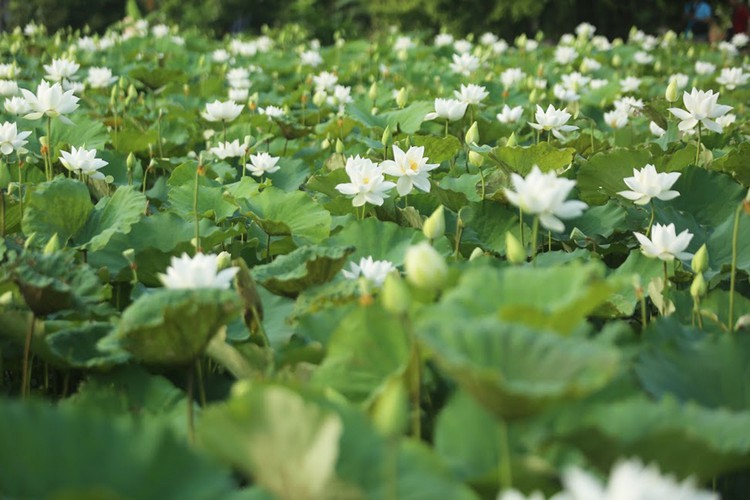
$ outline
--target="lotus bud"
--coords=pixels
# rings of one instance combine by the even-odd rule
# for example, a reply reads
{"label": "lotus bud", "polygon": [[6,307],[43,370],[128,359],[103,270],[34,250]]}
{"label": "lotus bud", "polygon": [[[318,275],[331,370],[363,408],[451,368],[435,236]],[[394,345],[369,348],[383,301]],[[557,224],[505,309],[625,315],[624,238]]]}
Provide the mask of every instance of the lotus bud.
{"label": "lotus bud", "polygon": [[321,143],[321,148],[324,149],[328,149],[330,146],[330,141],[328,137],[326,137]]}
{"label": "lotus bud", "polygon": [[136,165],[136,159],[133,153],[134,152],[130,152],[126,160],[126,167],[129,172],[133,171]]}
{"label": "lotus bud", "polygon": [[694,47],[690,46],[687,52],[687,57],[688,59],[692,59],[693,58],[695,54]]}
{"label": "lotus bud", "polygon": [[382,287],[381,296],[383,307],[388,311],[394,314],[404,314],[408,309],[411,302],[410,292],[404,281],[398,272],[394,271],[387,275]]}
{"label": "lotus bud", "polygon": [[132,248],[128,248],[130,249],[127,249],[122,252],[122,256],[132,265],[135,261],[135,250]]}
{"label": "lotus bud", "polygon": [[391,142],[392,138],[392,134],[391,129],[389,125],[388,124],[385,128],[381,138],[381,143],[386,146]]}
{"label": "lotus bud", "polygon": [[120,91],[119,87],[115,86],[113,86],[110,92],[110,106],[115,106]]}
{"label": "lotus bud", "polygon": [[401,87],[396,97],[396,102],[399,108],[403,108],[406,106],[407,100],[407,94],[406,89],[405,87]]}
{"label": "lotus bud", "polygon": [[335,148],[335,152],[339,154],[343,154],[344,152],[344,143],[340,140],[342,139],[337,139],[336,141]]}
{"label": "lotus bud", "polygon": [[313,96],[312,100],[314,105],[318,107],[321,107],[326,101],[327,96],[325,92],[323,91],[317,91]]}
{"label": "lotus bud", "polygon": [[660,60],[657,60],[654,64],[654,71],[658,73],[660,73],[662,69],[662,64]]}
{"label": "lotus bud", "polygon": [[506,232],[506,256],[509,262],[513,264],[520,264],[526,262],[526,252],[524,248],[515,236],[510,232]]}
{"label": "lotus bud", "polygon": [[479,135],[478,126],[475,120],[468,130],[465,135],[465,144],[476,144],[479,140]]}
{"label": "lotus bud", "polygon": [[708,253],[707,248],[705,242],[694,255],[691,262],[691,267],[694,273],[699,274],[704,272],[708,267]]}
{"label": "lotus bud", "polygon": [[701,273],[697,273],[694,278],[690,288],[690,293],[693,298],[697,300],[705,295],[707,291],[707,286],[706,282]]}
{"label": "lotus bud", "polygon": [[506,147],[514,147],[518,146],[518,142],[514,131],[508,138],[506,143]]}
{"label": "lotus bud", "polygon": [[377,82],[373,82],[369,89],[368,94],[369,99],[374,101],[376,99],[377,95],[378,88],[377,86]]}
{"label": "lotus bud", "polygon": [[529,95],[529,102],[533,104],[537,102],[539,98],[537,88],[532,89],[532,90]]}
{"label": "lotus bud", "polygon": [[439,291],[445,285],[448,274],[448,268],[443,256],[438,253],[428,242],[425,241],[408,248],[405,255],[404,266],[406,273],[407,280],[413,285],[424,290],[435,291]]}
{"label": "lotus bud", "polygon": [[408,396],[403,380],[397,377],[392,377],[385,385],[375,402],[372,408],[372,419],[375,426],[380,432],[387,436],[399,436],[404,432],[407,426],[409,413]]}
{"label": "lotus bud", "polygon": [[477,167],[481,167],[484,162],[484,156],[477,152],[473,151],[469,151],[468,156],[468,161],[471,166]]}
{"label": "lotus bud", "polygon": [[226,251],[223,251],[218,254],[217,259],[217,270],[219,271],[231,267],[232,263],[232,259],[230,253]]}
{"label": "lotus bud", "polygon": [[472,252],[469,258],[469,261],[473,261],[484,255],[484,251],[479,247],[476,247]]}
{"label": "lotus bud", "polygon": [[613,67],[618,67],[622,64],[622,60],[619,54],[615,54],[612,58],[612,59],[611,63]]}
{"label": "lotus bud", "polygon": [[678,97],[678,91],[676,79],[672,79],[669,83],[665,93],[665,97],[667,101],[671,102],[675,102]]}
{"label": "lotus bud", "polygon": [[425,221],[422,229],[425,236],[430,240],[434,240],[442,237],[445,233],[445,223],[444,208],[441,204]]}
{"label": "lotus bud", "polygon": [[43,249],[43,253],[46,255],[52,254],[60,250],[60,243],[59,238],[57,233],[54,233]]}

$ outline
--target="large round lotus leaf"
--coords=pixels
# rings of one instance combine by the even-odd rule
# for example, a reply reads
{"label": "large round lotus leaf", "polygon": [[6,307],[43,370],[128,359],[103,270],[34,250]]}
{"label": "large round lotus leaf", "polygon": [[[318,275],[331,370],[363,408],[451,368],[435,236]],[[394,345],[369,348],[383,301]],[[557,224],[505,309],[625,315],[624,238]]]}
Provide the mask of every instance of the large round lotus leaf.
{"label": "large round lotus leaf", "polygon": [[187,364],[199,355],[219,328],[228,322],[240,309],[239,299],[235,291],[210,289],[186,290],[173,290],[163,289],[151,294],[143,295],[125,310],[115,333],[115,337],[123,348],[143,363],[171,365]]}
{"label": "large round lotus leaf", "polygon": [[336,247],[306,246],[297,249],[290,253],[276,258],[272,263],[255,267],[252,272],[252,277],[273,293],[290,297],[295,297],[302,291],[312,286],[324,283],[332,279],[343,267],[349,255],[354,251],[354,247]]}
{"label": "large round lotus leaf", "polygon": [[510,419],[534,415],[555,404],[585,396],[603,387],[617,373],[619,357],[616,350],[607,346],[580,339],[561,337],[515,324],[508,324],[491,317],[477,320],[462,318],[451,320],[436,318],[418,325],[420,338],[431,348],[438,363],[456,382],[494,414],[503,418]]}
{"label": "large round lotus leaf", "polygon": [[73,254],[69,252],[59,252],[48,254],[33,252],[25,252],[13,263],[12,276],[30,309],[39,317],[63,310],[83,309],[105,299],[105,292],[94,270],[85,263],[77,263]]}
{"label": "large round lotus leaf", "polygon": [[63,366],[74,368],[108,368],[128,361],[129,356],[126,352],[117,350],[105,351],[98,347],[98,342],[112,331],[112,325],[108,323],[87,323],[57,331],[47,336],[45,340],[50,351]]}
{"label": "large round lotus leaf", "polygon": [[66,178],[59,178],[38,185],[35,190],[28,193],[24,205],[24,213],[22,221],[22,228],[25,235],[35,234],[38,242],[47,242],[55,233],[63,244],[84,226],[93,207],[87,187],[81,182]]}

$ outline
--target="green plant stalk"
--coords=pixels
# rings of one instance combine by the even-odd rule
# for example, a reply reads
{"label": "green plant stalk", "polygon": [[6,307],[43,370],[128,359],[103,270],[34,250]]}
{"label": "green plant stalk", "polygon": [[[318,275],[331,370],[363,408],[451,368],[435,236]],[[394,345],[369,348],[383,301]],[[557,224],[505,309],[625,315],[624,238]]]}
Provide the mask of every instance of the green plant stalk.
{"label": "green plant stalk", "polygon": [[197,373],[198,381],[199,396],[200,400],[201,407],[205,407],[207,403],[206,396],[204,381],[203,376],[202,363],[202,359],[198,358],[195,363],[195,368]]}
{"label": "green plant stalk", "polygon": [[649,237],[651,229],[653,225],[655,218],[655,212],[653,204],[651,201],[650,206],[650,218],[646,232],[646,237]]}
{"label": "green plant stalk", "polygon": [[535,263],[535,259],[537,252],[537,244],[539,228],[539,215],[535,215],[533,222],[532,230],[531,251],[531,261]]}
{"label": "green plant stalk", "polygon": [[523,210],[520,206],[519,209],[519,229],[521,246],[525,249],[525,234],[523,220]]}
{"label": "green plant stalk", "polygon": [[5,237],[6,227],[6,207],[5,190],[0,188],[0,237]]}
{"label": "green plant stalk", "polygon": [[701,141],[702,131],[701,122],[699,121],[697,125],[697,147],[695,161],[695,165],[699,167],[699,159],[701,147]]}
{"label": "green plant stalk", "polygon": [[223,140],[225,144],[227,141],[227,125],[226,120],[222,120],[223,132]]}
{"label": "green plant stalk", "polygon": [[47,118],[47,143],[46,166],[47,170],[46,175],[47,181],[52,180],[52,175],[53,171],[52,164],[52,152],[53,144],[51,138],[51,118],[49,115]]}
{"label": "green plant stalk", "polygon": [[668,277],[668,272],[667,261],[663,261],[663,269],[664,285],[662,293],[663,293],[664,304],[665,310],[667,310],[669,301],[669,291],[670,283]]}
{"label": "green plant stalk", "polygon": [[449,121],[447,118],[445,121],[445,137],[448,137],[449,133]]}
{"label": "green plant stalk", "polygon": [[511,457],[508,434],[507,422],[503,419],[499,419],[499,428],[500,434],[499,438],[498,475],[500,490],[507,490],[512,488],[513,481],[512,476]]}
{"label": "green plant stalk", "polygon": [[21,219],[23,216],[23,179],[23,171],[20,160],[19,158],[18,166],[19,188],[19,206],[21,215]]}
{"label": "green plant stalk", "polygon": [[736,282],[737,254],[737,250],[740,218],[742,214],[743,206],[743,202],[741,202],[736,209],[735,213],[732,236],[732,255],[730,277],[729,315],[728,322],[729,331],[733,333],[734,321],[734,298]]}
{"label": "green plant stalk", "polygon": [[648,325],[648,316],[646,306],[646,298],[645,294],[641,288],[639,295],[639,300],[641,312],[642,331],[645,331]]}
{"label": "green plant stalk", "polygon": [[198,207],[199,186],[200,164],[196,169],[193,201],[193,205],[195,218],[195,243],[196,253],[201,252],[200,237],[200,231],[199,224],[200,220],[199,216]]}
{"label": "green plant stalk", "polygon": [[482,168],[478,166],[481,178],[481,200],[485,200],[486,189],[486,185],[484,172]]}
{"label": "green plant stalk", "polygon": [[193,363],[189,363],[186,372],[187,372],[186,376],[187,380],[186,384],[187,420],[188,440],[191,445],[195,443],[194,413],[194,401],[193,386],[194,384]]}
{"label": "green plant stalk", "polygon": [[22,399],[27,399],[30,392],[30,351],[32,338],[33,336],[36,319],[33,311],[31,317],[25,338],[22,367],[22,380],[21,395]]}
{"label": "green plant stalk", "polygon": [[463,225],[460,219],[460,212],[457,220],[456,227],[455,247],[454,254],[454,260],[458,261],[460,256],[460,244],[462,237]]}
{"label": "green plant stalk", "polygon": [[410,335],[412,338],[412,352],[410,365],[408,369],[409,377],[409,391],[411,403],[411,408],[410,415],[412,436],[417,440],[421,440],[421,384],[422,376],[421,357],[417,341],[413,333],[410,328]]}

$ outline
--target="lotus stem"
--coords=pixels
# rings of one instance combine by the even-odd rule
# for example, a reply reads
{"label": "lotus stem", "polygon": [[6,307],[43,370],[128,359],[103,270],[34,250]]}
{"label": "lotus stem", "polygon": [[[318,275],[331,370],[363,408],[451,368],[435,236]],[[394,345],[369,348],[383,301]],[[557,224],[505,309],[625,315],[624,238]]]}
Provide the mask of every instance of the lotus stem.
{"label": "lotus stem", "polygon": [[537,251],[537,244],[539,228],[539,216],[535,215],[533,222],[532,230],[531,251],[531,259],[534,263]]}
{"label": "lotus stem", "polygon": [[702,131],[701,122],[699,121],[697,125],[697,145],[695,163],[696,166],[699,166],[699,162],[701,146],[701,139]]}
{"label": "lotus stem", "polygon": [[651,202],[650,205],[650,218],[646,232],[646,237],[649,237],[652,226],[655,219],[655,212],[653,202]]}
{"label": "lotus stem", "polygon": [[485,199],[486,189],[486,185],[484,172],[482,168],[478,166],[481,178],[481,199],[483,200]]}
{"label": "lotus stem", "polygon": [[47,151],[45,156],[46,160],[46,176],[48,182],[52,180],[53,167],[52,169],[52,150],[51,129],[51,118],[49,115],[47,118]]}
{"label": "lotus stem", "polygon": [[194,383],[193,364],[189,362],[186,373],[186,382],[187,422],[188,438],[190,445],[194,444],[195,440],[194,417],[194,400],[193,387]]}
{"label": "lotus stem", "polygon": [[205,407],[207,403],[206,396],[205,387],[203,378],[202,361],[199,357],[195,363],[195,368],[197,373],[198,381],[198,389],[201,407]]}
{"label": "lotus stem", "polygon": [[523,210],[520,206],[519,209],[519,229],[521,246],[525,249],[525,234],[523,220]]}
{"label": "lotus stem", "polygon": [[195,183],[193,197],[193,204],[195,219],[195,243],[196,253],[201,252],[200,235],[200,221],[198,209],[199,183],[199,178],[202,166],[198,165],[196,169],[195,179]]}
{"label": "lotus stem", "polygon": [[22,369],[22,382],[21,393],[22,399],[27,399],[30,392],[30,353],[31,343],[34,331],[35,321],[36,319],[33,311],[26,334],[24,346]]}
{"label": "lotus stem", "polygon": [[735,212],[732,236],[732,255],[730,277],[729,315],[728,322],[729,331],[733,333],[734,319],[734,298],[736,282],[737,255],[737,251],[740,219],[743,208],[743,201],[738,206]]}
{"label": "lotus stem", "polygon": [[512,477],[511,456],[508,435],[508,429],[507,422],[502,417],[499,421],[499,438],[498,475],[500,490],[506,490],[512,488],[513,481]]}

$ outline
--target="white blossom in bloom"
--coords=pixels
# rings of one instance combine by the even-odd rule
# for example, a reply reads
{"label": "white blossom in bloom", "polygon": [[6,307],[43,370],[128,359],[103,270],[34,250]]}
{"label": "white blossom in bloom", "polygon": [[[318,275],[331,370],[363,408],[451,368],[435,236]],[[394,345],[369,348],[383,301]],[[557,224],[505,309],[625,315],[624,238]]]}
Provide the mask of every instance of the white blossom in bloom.
{"label": "white blossom in bloom", "polygon": [[523,47],[526,52],[532,52],[536,51],[540,43],[533,39],[527,39]]}
{"label": "white blossom in bloom", "polygon": [[666,130],[662,128],[656,123],[652,120],[649,124],[649,129],[652,134],[658,138],[662,137],[666,132]]}
{"label": "white blossom in bloom", "polygon": [[228,289],[232,280],[239,269],[238,267],[229,267],[219,271],[219,255],[205,254],[198,252],[192,258],[185,253],[178,257],[173,256],[165,274],[159,273],[158,278],[167,289],[201,289],[205,288]]}
{"label": "white blossom in bloom", "polygon": [[229,99],[233,101],[238,102],[246,101],[249,96],[249,88],[238,88],[230,87],[228,90],[228,95]]}
{"label": "white blossom in bloom", "polygon": [[19,68],[13,63],[8,64],[0,64],[0,79],[5,79],[12,80],[18,77],[21,72]]}
{"label": "white blossom in bloom", "polygon": [[562,232],[565,228],[564,223],[559,219],[568,219],[580,216],[589,205],[579,200],[565,200],[577,181],[562,178],[558,178],[555,172],[551,171],[545,174],[535,165],[529,174],[524,178],[517,174],[513,173],[511,179],[515,191],[506,188],[504,191],[507,198],[512,204],[522,209],[525,214],[539,215],[539,220],[543,227],[551,231]]}
{"label": "white blossom in bloom", "polygon": [[412,39],[408,36],[400,36],[396,38],[393,46],[393,50],[397,52],[401,51],[405,51],[414,48],[416,45]]}
{"label": "white blossom in bloom", "polygon": [[315,92],[323,91],[327,92],[332,91],[338,82],[338,77],[334,74],[327,71],[324,71],[319,74],[313,77],[313,81],[315,88]]}
{"label": "white blossom in bloom", "polygon": [[627,125],[629,120],[629,116],[627,112],[621,109],[616,109],[608,112],[605,112],[603,118],[605,123],[610,127],[614,129],[618,129],[622,128]]}
{"label": "white blossom in bloom", "polygon": [[247,145],[239,142],[239,139],[235,139],[234,141],[220,142],[214,147],[210,148],[209,152],[218,158],[222,160],[235,157],[241,157],[247,152]]}
{"label": "white blossom in bloom", "polygon": [[589,39],[593,37],[596,31],[596,27],[591,24],[587,22],[582,22],[575,28],[575,32],[580,38]]}
{"label": "white blossom in bloom", "polygon": [[29,142],[25,139],[32,133],[28,131],[17,132],[17,123],[5,122],[0,127],[0,152],[4,155],[10,155],[15,151],[19,153],[23,153],[27,151],[22,147]]}
{"label": "white blossom in bloom", "polygon": [[716,65],[709,62],[703,61],[696,61],[694,66],[695,72],[699,75],[709,75],[713,74],[716,70]]}
{"label": "white blossom in bloom", "polygon": [[249,70],[245,68],[233,68],[228,71],[226,76],[229,86],[235,88],[249,88],[251,84],[249,77]]}
{"label": "white blossom in bloom", "polygon": [[105,180],[105,175],[97,170],[105,166],[109,163],[96,157],[96,149],[87,150],[82,147],[78,149],[72,146],[70,152],[60,151],[60,161],[64,167],[73,172],[86,175],[96,180]]}
{"label": "white blossom in bloom", "polygon": [[445,33],[441,33],[436,35],[434,40],[434,44],[437,48],[448,46],[453,44],[454,40],[453,34]]}
{"label": "white blossom in bloom", "polygon": [[576,91],[558,83],[553,86],[553,93],[555,97],[559,100],[569,103],[578,101],[580,99],[580,95]]}
{"label": "white blossom in bloom", "polygon": [[301,64],[313,67],[317,67],[324,62],[321,56],[318,51],[314,50],[308,50],[300,53],[300,60]]}
{"label": "white blossom in bloom", "polygon": [[700,123],[706,128],[710,130],[719,133],[723,132],[722,126],[715,121],[715,119],[726,114],[733,107],[725,105],[721,105],[717,103],[719,93],[714,93],[712,90],[704,91],[693,88],[691,93],[684,92],[683,96],[684,110],[680,108],[668,108],[671,113],[681,120],[679,127],[680,131],[684,131],[692,129]]}
{"label": "white blossom in bloom", "polygon": [[87,83],[93,88],[106,88],[113,84],[117,79],[117,77],[112,75],[111,69],[104,67],[92,67],[88,69]]}
{"label": "white blossom in bloom", "polygon": [[591,80],[589,77],[583,75],[579,72],[573,72],[561,76],[561,83],[565,88],[577,93],[585,90],[587,86]]}
{"label": "white blossom in bloom", "polygon": [[531,127],[541,131],[546,131],[550,132],[559,139],[564,139],[562,132],[570,132],[578,129],[578,126],[566,125],[572,115],[566,111],[556,109],[551,103],[545,111],[541,106],[537,105],[535,116],[536,122],[528,122]]}
{"label": "white blossom in bloom", "polygon": [[396,269],[392,262],[385,260],[375,260],[370,256],[360,258],[359,264],[352,262],[349,270],[343,269],[342,273],[346,279],[355,280],[362,276],[376,287],[381,287],[389,273]]}
{"label": "white blossom in bloom", "polygon": [[205,109],[202,114],[203,118],[212,122],[230,122],[237,118],[243,109],[243,106],[237,104],[232,100],[222,102],[216,99],[213,103],[207,103]]}
{"label": "white blossom in bloom", "polygon": [[727,41],[722,41],[718,44],[718,48],[721,53],[726,56],[734,57],[738,55],[739,51],[737,47],[731,43]]}
{"label": "white blossom in bloom", "polygon": [[604,36],[599,35],[592,38],[592,44],[597,50],[601,52],[605,52],[611,50],[612,46],[609,40]]}
{"label": "white blossom in bloom", "polygon": [[506,104],[502,108],[501,112],[496,115],[497,120],[502,123],[507,124],[517,123],[520,120],[523,113],[523,107],[521,106],[510,107]]}
{"label": "white blossom in bloom", "polygon": [[642,111],[644,107],[644,103],[641,99],[637,99],[631,96],[627,96],[617,100],[613,104],[616,110],[623,110],[627,112],[629,116],[637,116]]}
{"label": "white blossom in bloom", "polygon": [[734,67],[732,68],[722,68],[720,76],[716,78],[716,82],[725,87],[729,90],[733,90],[739,86],[745,85],[750,78],[750,74],[744,72],[743,68],[739,67]]}
{"label": "white blossom in bloom", "polygon": [[747,34],[743,33],[738,33],[732,36],[731,42],[735,47],[739,48],[743,48],[750,42],[750,38]]}
{"label": "white blossom in bloom", "polygon": [[472,49],[472,43],[465,39],[460,39],[453,42],[453,47],[456,52],[460,54],[468,54]]}
{"label": "white blossom in bloom", "polygon": [[258,113],[268,116],[270,118],[276,118],[281,117],[285,115],[284,109],[271,105],[270,105],[265,108],[261,107],[258,108]]}
{"label": "white blossom in bloom", "polygon": [[8,113],[19,116],[25,115],[31,111],[30,107],[26,100],[23,97],[15,96],[14,97],[6,98],[4,102],[4,108]]}
{"label": "white blossom in bloom", "polygon": [[43,79],[38,86],[36,95],[27,89],[20,89],[23,95],[32,111],[24,117],[28,119],[38,119],[45,115],[53,118],[57,117],[66,124],[73,124],[65,115],[70,113],[78,108],[78,104],[79,98],[73,95],[73,90],[63,91],[62,86],[58,83],[51,85]]}
{"label": "white blossom in bloom", "polygon": [[494,43],[491,47],[492,51],[494,55],[499,56],[505,53],[509,49],[509,44],[505,40],[501,39]]}
{"label": "white blossom in bloom", "polygon": [[423,120],[433,120],[439,118],[445,119],[449,121],[455,121],[464,117],[468,104],[455,99],[450,99],[436,98],[434,102],[435,111],[427,114]]}
{"label": "white blossom in bloom", "polygon": [[668,225],[656,224],[652,225],[650,238],[640,233],[634,233],[634,235],[641,245],[641,250],[644,255],[650,258],[657,258],[663,261],[671,262],[676,258],[680,260],[690,259],[693,255],[685,252],[694,235],[686,229],[677,236],[675,226],[672,222]]}
{"label": "white blossom in bloom", "polygon": [[450,69],[454,72],[466,76],[470,75],[479,68],[480,62],[478,58],[468,53],[466,53],[459,55],[454,53],[452,57],[453,62],[450,65]]}
{"label": "white blossom in bloom", "polygon": [[12,80],[0,80],[0,96],[10,97],[11,96],[15,96],[19,94],[19,88],[16,81]]}
{"label": "white blossom in bloom", "polygon": [[345,170],[350,179],[349,183],[338,184],[335,189],[345,195],[349,196],[353,196],[352,203],[353,207],[358,207],[368,203],[379,206],[383,205],[384,199],[388,197],[388,192],[395,186],[394,182],[384,180],[383,169],[370,160],[358,156],[348,158],[345,166]]}
{"label": "white blossom in bloom", "polygon": [[733,113],[728,113],[715,119],[716,121],[722,128],[726,128],[735,123],[737,117]]}
{"label": "white blossom in bloom", "polygon": [[424,156],[424,147],[411,147],[405,152],[395,145],[391,146],[393,150],[394,160],[386,160],[380,163],[384,173],[398,178],[396,185],[397,191],[400,196],[408,195],[414,187],[424,192],[430,192],[429,171],[436,169],[440,165],[427,163],[428,158]]}
{"label": "white blossom in bloom", "polygon": [[655,166],[651,164],[648,164],[639,170],[633,168],[633,176],[625,178],[622,181],[631,189],[616,193],[638,205],[647,205],[653,197],[665,201],[673,199],[679,196],[679,192],[670,189],[679,178],[681,174],[679,172],[661,173],[657,173]]}
{"label": "white blossom in bloom", "polygon": [[684,89],[688,85],[689,81],[689,76],[683,73],[675,73],[669,77],[669,83],[675,80],[678,89]]}
{"label": "white blossom in bloom", "polygon": [[68,59],[54,59],[51,64],[44,65],[44,69],[47,73],[44,78],[53,82],[60,82],[64,80],[71,80],[80,67],[81,66],[77,63]]}
{"label": "white blossom in bloom", "polygon": [[575,61],[578,56],[578,52],[573,47],[565,46],[558,46],[554,52],[554,56],[555,60],[558,64],[563,65],[571,64]]}
{"label": "white blossom in bloom", "polygon": [[581,72],[587,73],[596,71],[601,69],[601,63],[594,59],[590,58],[584,58],[581,64]]}
{"label": "white blossom in bloom", "polygon": [[601,88],[605,86],[609,83],[609,81],[605,79],[593,79],[589,82],[589,86],[592,90],[596,90]]}
{"label": "white blossom in bloom", "polygon": [[526,74],[519,68],[509,68],[500,73],[500,80],[504,87],[504,88],[508,89],[521,82],[526,78]]}
{"label": "white blossom in bloom", "polygon": [[459,91],[454,91],[454,95],[457,100],[464,102],[470,105],[479,105],[489,94],[484,86],[474,84],[464,85],[462,84]]}
{"label": "white blossom in bloom", "polygon": [[654,56],[644,51],[637,51],[633,56],[633,61],[640,65],[648,65],[654,63]]}
{"label": "white blossom in bloom", "polygon": [[491,46],[495,44],[498,40],[498,37],[494,34],[490,32],[484,32],[480,37],[480,44],[486,46]]}
{"label": "white blossom in bloom", "polygon": [[230,55],[228,51],[222,48],[212,51],[212,61],[219,63],[223,63],[229,61]]}
{"label": "white blossom in bloom", "polygon": [[265,174],[273,173],[279,170],[281,168],[277,164],[280,158],[272,156],[266,152],[261,152],[256,155],[250,155],[250,162],[245,166],[253,176],[259,177]]}
{"label": "white blossom in bloom", "polygon": [[621,91],[626,93],[633,92],[637,92],[641,84],[641,79],[633,76],[628,76],[620,81],[620,85]]}

